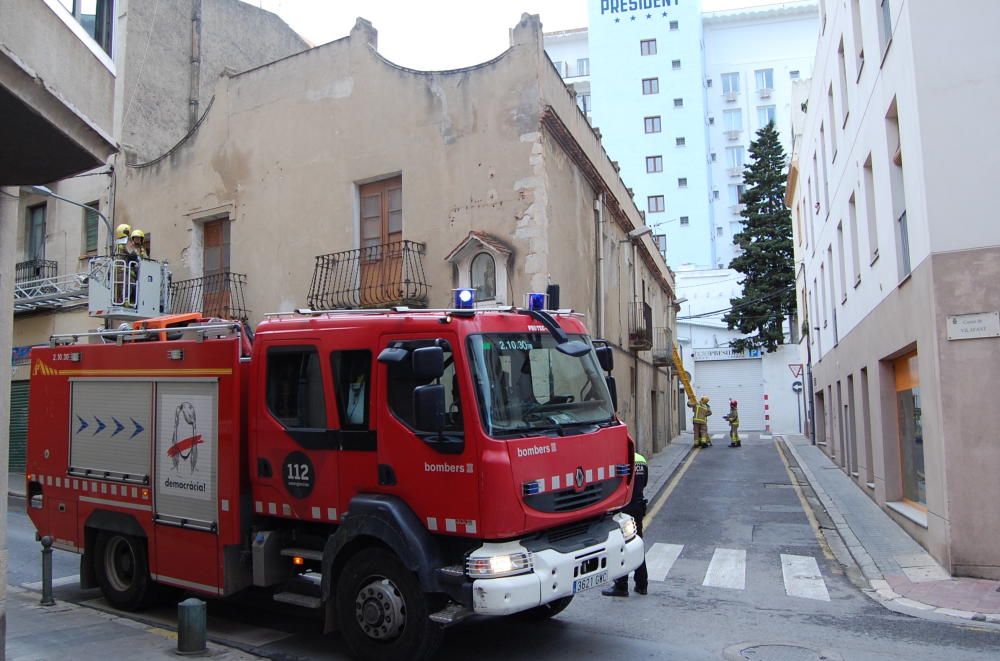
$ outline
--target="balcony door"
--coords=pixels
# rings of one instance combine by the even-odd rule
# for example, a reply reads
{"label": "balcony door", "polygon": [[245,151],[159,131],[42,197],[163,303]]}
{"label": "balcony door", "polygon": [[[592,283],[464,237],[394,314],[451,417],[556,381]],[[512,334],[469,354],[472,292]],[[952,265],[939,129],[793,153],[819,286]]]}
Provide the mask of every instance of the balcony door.
{"label": "balcony door", "polygon": [[230,219],[224,218],[204,223],[202,313],[207,316],[228,317],[230,308],[230,290],[228,284],[230,268]]}
{"label": "balcony door", "polygon": [[395,177],[360,186],[361,234],[359,297],[362,308],[380,305],[392,300],[398,300],[405,294],[401,288],[403,277],[402,203],[402,177]]}

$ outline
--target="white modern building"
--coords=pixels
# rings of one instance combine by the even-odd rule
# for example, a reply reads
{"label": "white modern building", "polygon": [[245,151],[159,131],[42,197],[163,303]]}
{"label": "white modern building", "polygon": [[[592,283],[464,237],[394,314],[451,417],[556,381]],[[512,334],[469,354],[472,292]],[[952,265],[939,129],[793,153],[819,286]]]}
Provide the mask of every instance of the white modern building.
{"label": "white modern building", "polygon": [[995,541],[1000,522],[999,446],[995,440],[1000,421],[994,386],[1000,367],[1000,232],[995,211],[995,176],[1000,167],[1000,133],[991,129],[987,113],[1000,102],[1000,57],[995,43],[1000,4],[992,0],[970,0],[954,5],[907,0],[828,0],[822,4],[821,33],[801,136],[797,137],[787,199],[793,211],[796,250],[803,263],[797,281],[801,317],[807,320],[818,444],[880,505],[954,574],[1000,579],[1000,548]]}
{"label": "white modern building", "polygon": [[632,188],[637,205],[646,212],[646,221],[662,239],[671,267],[726,268],[733,255],[732,235],[738,231],[742,172],[750,142],[765,120],[774,119],[787,151],[790,147],[790,86],[795,79],[809,77],[819,23],[817,0],[797,0],[727,11],[703,12],[700,0],[644,0],[635,3],[589,0],[589,28],[547,33],[544,42],[550,59],[568,84],[573,84],[580,107],[599,131],[608,154],[618,162],[623,180]]}

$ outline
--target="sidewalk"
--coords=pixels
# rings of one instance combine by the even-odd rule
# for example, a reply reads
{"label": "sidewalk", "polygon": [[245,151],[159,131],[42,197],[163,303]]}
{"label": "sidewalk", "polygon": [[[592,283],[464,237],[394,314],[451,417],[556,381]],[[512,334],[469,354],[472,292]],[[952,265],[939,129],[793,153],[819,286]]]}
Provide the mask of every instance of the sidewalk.
{"label": "sidewalk", "polygon": [[828,513],[847,551],[858,566],[870,588],[869,595],[891,610],[920,617],[939,618],[955,618],[1000,624],[1000,582],[970,578],[953,578],[911,537],[818,448],[804,436],[790,434],[780,436]]}
{"label": "sidewalk", "polygon": [[[112,658],[117,660],[176,659],[176,633],[171,631],[94,609],[62,601],[53,606],[43,607],[39,605],[40,593],[9,585],[6,603],[7,630],[6,635],[6,658],[10,660],[73,659],[103,661]],[[206,656],[223,661],[249,661],[260,657],[209,642]]]}
{"label": "sidewalk", "polygon": [[693,448],[693,437],[691,432],[681,432],[680,436],[675,437],[662,451],[647,458],[650,472],[650,479],[645,491],[645,497],[649,503],[653,503],[659,496],[681,464],[687,457]]}

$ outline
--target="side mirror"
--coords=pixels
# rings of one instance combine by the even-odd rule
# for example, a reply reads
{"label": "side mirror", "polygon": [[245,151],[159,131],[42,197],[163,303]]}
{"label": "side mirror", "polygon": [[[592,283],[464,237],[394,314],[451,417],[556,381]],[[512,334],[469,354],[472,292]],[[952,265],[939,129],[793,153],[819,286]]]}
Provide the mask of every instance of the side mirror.
{"label": "side mirror", "polygon": [[444,426],[445,406],[445,397],[444,386],[436,384],[415,387],[413,394],[413,408],[415,425],[418,430],[440,434]]}
{"label": "side mirror", "polygon": [[444,371],[443,348],[436,346],[416,348],[412,353],[412,370],[414,375],[417,380],[424,381],[432,380],[440,378]]}
{"label": "side mirror", "polygon": [[598,347],[594,349],[599,363],[602,369],[607,372],[611,372],[614,366],[613,351],[611,347],[607,345]]}
{"label": "side mirror", "polygon": [[618,405],[617,390],[615,381],[614,377],[609,375],[605,377],[607,388],[608,388],[614,410],[617,411],[618,409]]}

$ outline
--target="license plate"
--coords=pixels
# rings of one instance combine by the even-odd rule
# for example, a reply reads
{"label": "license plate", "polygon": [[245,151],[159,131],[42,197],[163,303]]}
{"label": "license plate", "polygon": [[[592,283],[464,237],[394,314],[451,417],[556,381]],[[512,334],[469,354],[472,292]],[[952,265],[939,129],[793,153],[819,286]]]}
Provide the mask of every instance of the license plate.
{"label": "license plate", "polygon": [[575,580],[573,586],[573,590],[574,594],[596,587],[606,584],[609,580],[609,576],[608,571],[602,571],[602,572],[589,576]]}

